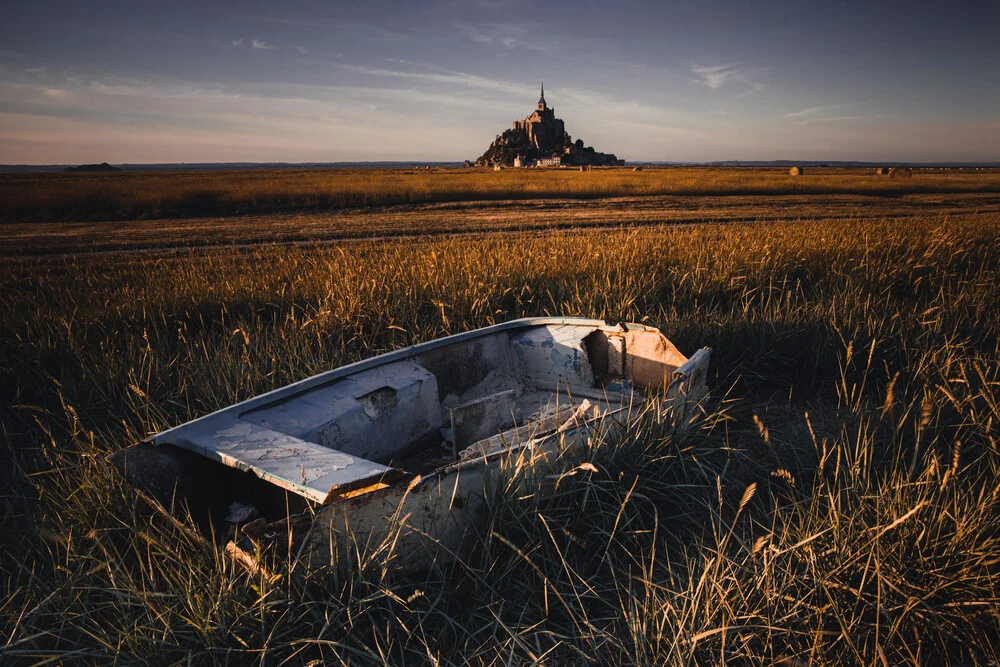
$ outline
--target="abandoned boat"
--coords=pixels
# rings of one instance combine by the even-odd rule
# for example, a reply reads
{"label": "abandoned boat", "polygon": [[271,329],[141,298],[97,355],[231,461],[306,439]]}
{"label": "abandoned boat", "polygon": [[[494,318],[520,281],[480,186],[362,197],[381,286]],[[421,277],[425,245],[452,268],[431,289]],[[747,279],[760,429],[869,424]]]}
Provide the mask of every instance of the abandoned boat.
{"label": "abandoned boat", "polygon": [[410,566],[434,557],[436,544],[450,551],[460,545],[501,478],[500,465],[506,455],[524,456],[550,467],[578,455],[596,429],[612,427],[637,405],[653,399],[679,417],[703,398],[710,351],[705,347],[687,358],[657,329],[639,324],[609,325],[599,320],[567,318],[526,318],[427,342],[325,372],[159,433],[108,458],[154,507],[182,526],[230,541],[226,548],[242,557],[270,541],[288,545],[290,555],[316,565],[335,562],[356,545],[390,540],[399,559]]}

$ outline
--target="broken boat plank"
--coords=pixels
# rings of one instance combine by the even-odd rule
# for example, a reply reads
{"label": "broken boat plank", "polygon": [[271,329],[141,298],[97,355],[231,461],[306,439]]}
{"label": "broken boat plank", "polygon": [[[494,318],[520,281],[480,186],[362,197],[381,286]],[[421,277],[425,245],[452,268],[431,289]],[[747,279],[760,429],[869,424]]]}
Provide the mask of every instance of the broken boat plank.
{"label": "broken boat plank", "polygon": [[188,434],[178,444],[231,467],[251,471],[266,481],[320,503],[325,502],[331,492],[341,486],[352,485],[387,474],[392,468],[247,422],[238,420],[228,423],[223,429],[205,428]]}

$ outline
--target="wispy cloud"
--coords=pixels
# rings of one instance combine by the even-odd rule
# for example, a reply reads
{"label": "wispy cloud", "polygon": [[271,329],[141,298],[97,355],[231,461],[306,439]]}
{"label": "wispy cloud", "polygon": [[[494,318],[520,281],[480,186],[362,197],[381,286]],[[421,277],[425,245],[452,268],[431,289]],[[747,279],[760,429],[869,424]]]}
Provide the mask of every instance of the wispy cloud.
{"label": "wispy cloud", "polygon": [[470,40],[478,43],[499,44],[506,48],[514,48],[520,44],[527,33],[526,28],[510,23],[489,23],[477,25],[468,24],[458,21],[453,21],[453,26],[465,35]]}
{"label": "wispy cloud", "polygon": [[506,81],[440,68],[430,72],[420,72],[397,70],[339,63],[333,63],[336,67],[349,71],[375,76],[416,80],[434,83],[465,86],[474,88],[501,91],[516,94],[523,94],[527,91],[525,87]]}
{"label": "wispy cloud", "polygon": [[739,63],[713,66],[700,66],[696,64],[692,64],[691,71],[700,77],[699,82],[714,90],[718,89],[737,78],[740,74]]}
{"label": "wispy cloud", "polygon": [[783,117],[787,119],[799,118],[812,115],[820,112],[852,106],[855,104],[853,103],[843,103],[831,105],[811,107],[798,111],[785,114]]}
{"label": "wispy cloud", "polygon": [[488,44],[493,42],[493,38],[477,27],[458,21],[453,21],[452,24],[465,38],[475,43]]}
{"label": "wispy cloud", "polygon": [[[426,110],[449,104],[477,101],[416,91],[312,85],[262,84],[238,86],[231,84],[204,85],[179,82],[112,79],[87,81],[68,93],[36,84],[0,82],[0,145],[4,146],[4,160],[16,162],[76,162],[92,160],[94,155],[112,162],[251,160],[412,159],[453,159],[475,155],[488,131],[475,127],[432,127],[427,123]],[[191,109],[198,109],[197,118],[192,119]]]}
{"label": "wispy cloud", "polygon": [[297,45],[296,50],[300,55],[307,55],[309,52],[308,48],[304,46],[298,46]]}
{"label": "wispy cloud", "polygon": [[533,35],[536,31],[532,24],[518,24],[507,22],[495,23],[495,22],[471,24],[456,20],[452,22],[452,26],[467,39],[475,43],[500,47],[507,50],[516,49],[524,49],[542,52],[547,51],[547,45],[551,43],[552,37],[551,33],[543,40],[534,39]]}
{"label": "wispy cloud", "polygon": [[45,96],[52,99],[70,99],[74,94],[68,90],[60,88],[43,88],[42,91]]}
{"label": "wispy cloud", "polygon": [[239,48],[246,46],[256,50],[264,50],[273,51],[278,50],[279,47],[263,40],[257,39],[253,39],[239,38],[241,39],[232,40],[232,46]]}
{"label": "wispy cloud", "polygon": [[699,77],[695,82],[706,86],[713,90],[717,90],[732,84],[739,84],[746,88],[742,94],[756,92],[763,89],[763,84],[755,80],[754,71],[743,66],[742,62],[735,62],[726,64],[711,66],[701,66],[693,63],[690,71]]}
{"label": "wispy cloud", "polygon": [[621,94],[613,94],[584,89],[560,87],[551,97],[558,100],[565,100],[564,105],[569,104],[577,110],[584,110],[597,117],[607,116],[617,122],[625,119],[635,123],[645,123],[649,125],[665,125],[676,122],[679,117],[676,110],[664,105],[645,103]]}
{"label": "wispy cloud", "polygon": [[799,122],[801,124],[839,122],[844,122],[866,120],[880,118],[890,115],[886,113],[880,113],[878,114],[856,115],[833,116],[827,117],[819,117],[809,118]]}

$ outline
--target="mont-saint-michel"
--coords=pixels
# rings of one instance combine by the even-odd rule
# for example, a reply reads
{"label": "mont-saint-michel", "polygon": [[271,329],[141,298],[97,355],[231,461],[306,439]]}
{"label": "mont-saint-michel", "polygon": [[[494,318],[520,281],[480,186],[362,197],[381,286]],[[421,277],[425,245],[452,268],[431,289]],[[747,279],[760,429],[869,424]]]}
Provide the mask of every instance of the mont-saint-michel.
{"label": "mont-saint-michel", "polygon": [[541,94],[536,109],[523,120],[515,121],[512,127],[497,136],[485,153],[476,161],[477,166],[624,166],[624,160],[619,160],[614,154],[597,152],[593,147],[586,146],[581,138],[573,141],[566,129],[564,121],[555,116],[554,107],[547,106],[542,83]]}

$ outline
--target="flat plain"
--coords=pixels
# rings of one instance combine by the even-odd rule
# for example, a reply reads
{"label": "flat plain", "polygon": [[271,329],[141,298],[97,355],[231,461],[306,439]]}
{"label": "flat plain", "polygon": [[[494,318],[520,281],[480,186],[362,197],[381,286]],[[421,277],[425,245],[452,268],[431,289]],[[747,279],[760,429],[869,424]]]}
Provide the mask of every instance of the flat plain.
{"label": "flat plain", "polygon": [[[235,662],[633,664],[986,664],[1000,659],[1000,370],[1000,173],[928,172],[897,182],[860,170],[815,170],[794,178],[782,170],[458,170],[280,171],[209,174],[18,175],[0,178],[0,406],[3,426],[1,652],[10,659],[193,663]],[[103,456],[152,433],[314,373],[403,346],[517,317],[545,314],[639,321],[660,327],[686,354],[705,344],[713,348],[712,399],[694,430],[676,433],[650,413],[639,415],[620,437],[591,443],[590,468],[566,474],[556,494],[501,497],[491,506],[477,548],[418,577],[397,575],[390,545],[361,547],[349,571],[251,573],[154,515],[106,463]]]}

